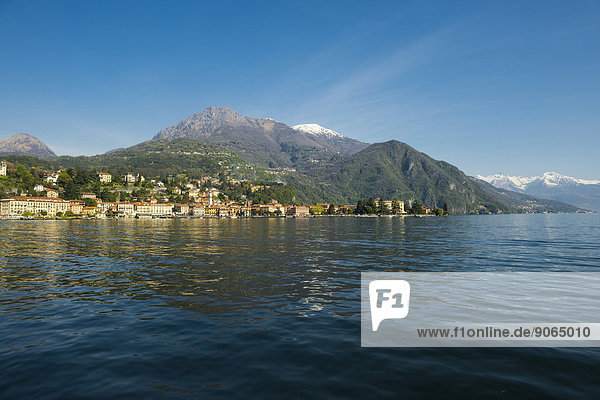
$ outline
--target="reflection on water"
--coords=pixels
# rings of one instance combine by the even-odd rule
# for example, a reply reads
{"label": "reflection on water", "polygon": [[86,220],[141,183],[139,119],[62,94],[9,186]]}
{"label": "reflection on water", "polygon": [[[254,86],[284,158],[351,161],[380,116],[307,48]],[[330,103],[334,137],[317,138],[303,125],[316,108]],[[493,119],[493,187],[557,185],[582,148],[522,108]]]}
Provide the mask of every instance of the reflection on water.
{"label": "reflection on water", "polygon": [[[82,397],[132,396],[177,397],[209,395],[240,396],[253,388],[268,398],[295,393],[305,396],[344,396],[376,393],[387,396],[401,389],[406,393],[446,393],[441,387],[429,385],[433,381],[468,385],[478,379],[487,383],[479,389],[489,394],[524,391],[531,394],[573,394],[547,381],[548,370],[527,367],[534,364],[555,362],[567,365],[554,371],[554,379],[576,379],[584,392],[599,388],[595,380],[585,378],[596,368],[597,350],[507,350],[488,359],[494,350],[470,351],[468,357],[456,351],[359,349],[359,271],[491,270],[595,271],[600,265],[598,215],[525,215],[434,218],[373,218],[44,221],[0,221],[0,353],[6,365],[0,380],[0,397]],[[386,379],[375,373],[382,367],[403,379]],[[507,367],[517,362],[525,362],[519,371]],[[35,376],[37,385],[24,384]]]}

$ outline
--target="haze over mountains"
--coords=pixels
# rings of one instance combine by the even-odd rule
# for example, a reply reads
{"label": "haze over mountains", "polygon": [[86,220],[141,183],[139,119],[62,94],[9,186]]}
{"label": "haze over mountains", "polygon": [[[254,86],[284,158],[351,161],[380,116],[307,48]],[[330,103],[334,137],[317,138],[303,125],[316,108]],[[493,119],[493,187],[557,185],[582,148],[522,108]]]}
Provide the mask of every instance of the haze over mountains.
{"label": "haze over mountains", "polygon": [[528,177],[513,176],[498,174],[487,176],[477,176],[477,178],[486,181],[498,188],[524,193],[533,196],[560,201],[575,205],[579,207],[600,211],[600,180],[585,180],[567,176],[554,172],[547,172],[540,176]]}
{"label": "haze over mountains", "polygon": [[[176,124],[160,131],[150,140],[125,149],[117,149],[97,156],[58,157],[41,142],[34,148],[32,139],[27,139],[31,147],[21,146],[21,153],[43,158],[52,157],[37,165],[46,168],[72,167],[93,168],[119,174],[133,171],[152,176],[163,176],[183,172],[192,177],[199,177],[207,173],[214,174],[227,165],[236,178],[255,179],[260,176],[287,183],[295,188],[298,201],[305,204],[321,201],[339,204],[355,204],[359,199],[378,198],[409,200],[415,199],[426,205],[442,207],[446,203],[451,213],[576,212],[579,208],[557,201],[539,199],[523,194],[496,188],[486,182],[469,177],[452,164],[436,160],[404,143],[394,140],[369,145],[313,123],[290,126],[270,118],[254,118],[243,116],[228,107],[209,107]],[[35,166],[36,160],[24,160]],[[39,151],[45,146],[46,152]]]}

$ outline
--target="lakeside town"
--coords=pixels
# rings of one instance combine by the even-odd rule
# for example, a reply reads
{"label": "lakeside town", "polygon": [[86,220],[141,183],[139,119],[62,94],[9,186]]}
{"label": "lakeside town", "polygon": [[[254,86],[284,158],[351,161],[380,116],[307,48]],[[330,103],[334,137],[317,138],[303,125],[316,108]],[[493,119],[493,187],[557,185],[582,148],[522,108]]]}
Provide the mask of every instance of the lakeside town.
{"label": "lakeside town", "polygon": [[[360,200],[354,205],[336,205],[328,203],[321,203],[306,205],[296,204],[286,185],[278,182],[263,182],[230,178],[223,176],[205,176],[199,179],[191,179],[184,175],[153,179],[147,179],[138,173],[130,172],[122,175],[84,170],[28,171],[22,164],[10,169],[3,160],[0,164],[0,178],[12,177],[29,185],[10,189],[9,195],[0,199],[0,218],[4,219],[133,218],[201,218],[207,217],[222,218],[255,217],[305,217],[323,215],[448,215],[447,210],[422,206],[416,201],[406,201],[395,199],[376,199]],[[79,191],[80,187],[87,187],[90,191]]]}

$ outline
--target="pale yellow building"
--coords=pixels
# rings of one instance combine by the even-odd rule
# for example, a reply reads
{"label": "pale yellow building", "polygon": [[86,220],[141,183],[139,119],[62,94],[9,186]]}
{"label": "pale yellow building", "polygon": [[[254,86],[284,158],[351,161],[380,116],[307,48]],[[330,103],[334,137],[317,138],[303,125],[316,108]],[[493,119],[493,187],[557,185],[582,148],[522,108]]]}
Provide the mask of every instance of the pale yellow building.
{"label": "pale yellow building", "polygon": [[70,201],[70,211],[74,213],[75,214],[82,214],[83,212],[84,202],[79,200],[72,200],[74,201]]}
{"label": "pale yellow building", "polygon": [[58,198],[36,197],[16,196],[0,200],[0,216],[23,215],[26,211],[34,215],[43,215],[54,216],[59,212],[63,214],[70,209],[70,202]]}
{"label": "pale yellow building", "polygon": [[137,215],[142,215],[165,216],[173,216],[173,209],[174,205],[170,203],[135,203],[135,211]]}

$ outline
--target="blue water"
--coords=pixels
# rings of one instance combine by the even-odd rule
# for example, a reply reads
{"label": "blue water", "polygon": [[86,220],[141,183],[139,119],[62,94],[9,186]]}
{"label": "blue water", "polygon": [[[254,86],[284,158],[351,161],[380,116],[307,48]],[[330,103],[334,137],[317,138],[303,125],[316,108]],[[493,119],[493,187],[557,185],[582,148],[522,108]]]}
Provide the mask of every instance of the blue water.
{"label": "blue water", "polygon": [[440,218],[349,218],[198,220],[0,221],[0,399],[87,398],[392,398],[406,397],[593,398],[600,394],[600,350],[594,348],[572,349],[399,349],[360,348],[360,271],[493,270],[600,271],[600,216],[596,214],[459,216]]}

